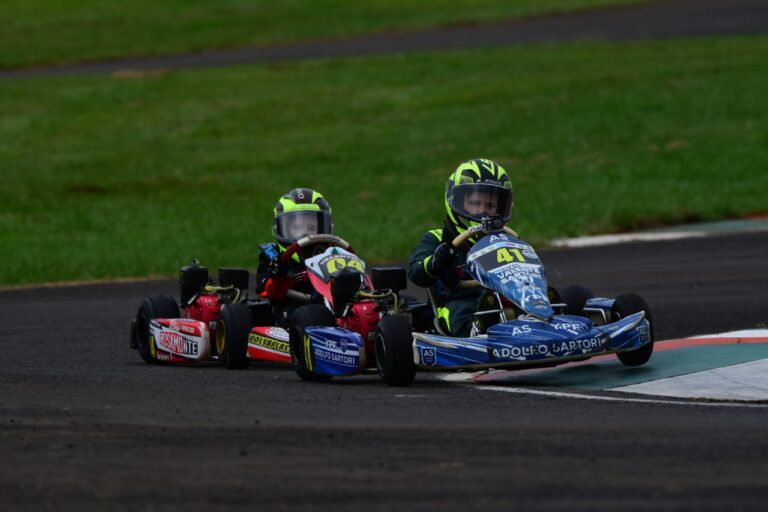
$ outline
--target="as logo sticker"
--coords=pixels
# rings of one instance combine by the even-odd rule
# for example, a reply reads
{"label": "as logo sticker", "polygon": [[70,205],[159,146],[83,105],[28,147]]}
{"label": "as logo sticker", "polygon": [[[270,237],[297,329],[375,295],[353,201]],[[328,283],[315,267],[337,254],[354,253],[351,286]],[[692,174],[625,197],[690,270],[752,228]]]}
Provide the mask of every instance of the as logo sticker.
{"label": "as logo sticker", "polygon": [[436,348],[421,348],[420,351],[422,364],[426,366],[433,366],[437,364],[436,359]]}

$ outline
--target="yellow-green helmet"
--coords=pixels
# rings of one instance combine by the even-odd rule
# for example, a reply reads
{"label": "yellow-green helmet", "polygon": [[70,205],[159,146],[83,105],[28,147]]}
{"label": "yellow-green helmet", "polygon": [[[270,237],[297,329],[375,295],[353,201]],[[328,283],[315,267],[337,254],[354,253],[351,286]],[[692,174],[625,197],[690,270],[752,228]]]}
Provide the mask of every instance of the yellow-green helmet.
{"label": "yellow-green helmet", "polygon": [[456,230],[457,234],[478,223],[484,217],[500,218],[505,224],[510,220],[514,203],[514,193],[512,184],[505,169],[497,163],[487,159],[474,159],[460,164],[450,176],[446,185],[445,198],[447,217]]}
{"label": "yellow-green helmet", "polygon": [[333,234],[333,225],[331,207],[322,194],[314,190],[306,188],[296,188],[283,195],[278,201],[273,212],[273,234],[281,252],[285,250],[288,246],[299,239],[309,235],[318,234]]}

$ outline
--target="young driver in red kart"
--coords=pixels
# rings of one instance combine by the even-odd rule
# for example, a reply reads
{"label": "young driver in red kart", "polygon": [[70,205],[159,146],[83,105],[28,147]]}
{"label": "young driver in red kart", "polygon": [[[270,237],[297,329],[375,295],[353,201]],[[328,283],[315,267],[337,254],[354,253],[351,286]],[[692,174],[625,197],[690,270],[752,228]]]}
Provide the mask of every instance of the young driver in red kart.
{"label": "young driver in red kart", "polygon": [[436,304],[438,322],[442,331],[448,335],[465,337],[470,335],[474,313],[483,290],[479,288],[462,289],[457,286],[459,281],[472,279],[462,267],[466,262],[468,252],[481,236],[471,237],[462,247],[455,249],[451,243],[454,238],[487,217],[500,218],[505,225],[510,219],[514,203],[513,187],[505,169],[495,162],[485,159],[475,159],[460,164],[448,179],[445,191],[446,214],[443,229],[436,229],[426,232],[411,254],[408,265],[408,277],[415,285],[431,288]]}
{"label": "young driver in red kart", "polygon": [[301,303],[286,297],[288,290],[292,289],[306,293],[312,293],[312,288],[306,278],[303,254],[295,253],[287,264],[281,262],[281,256],[292,243],[308,235],[321,234],[333,234],[333,225],[331,207],[321,193],[307,188],[296,188],[283,195],[278,201],[273,212],[273,234],[276,242],[261,245],[257,273],[257,291],[262,298],[269,299],[272,305],[276,324],[280,326],[287,325],[290,314]]}

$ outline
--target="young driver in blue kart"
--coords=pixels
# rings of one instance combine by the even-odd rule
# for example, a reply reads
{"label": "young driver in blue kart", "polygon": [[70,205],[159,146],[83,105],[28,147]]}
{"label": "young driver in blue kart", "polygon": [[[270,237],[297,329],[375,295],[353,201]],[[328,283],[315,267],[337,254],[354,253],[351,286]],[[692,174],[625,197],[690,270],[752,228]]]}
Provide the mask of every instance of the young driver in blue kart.
{"label": "young driver in blue kart", "polygon": [[302,304],[285,296],[290,289],[306,293],[312,293],[312,288],[305,276],[304,255],[299,252],[295,253],[288,263],[281,263],[281,256],[292,243],[309,235],[322,234],[333,234],[333,224],[331,208],[326,199],[317,191],[306,188],[296,188],[281,196],[273,211],[273,233],[275,242],[260,245],[259,264],[257,270],[257,291],[260,297],[270,300],[277,325],[286,326],[292,310]]}
{"label": "young driver in blue kart", "polygon": [[465,337],[470,335],[474,313],[477,309],[482,288],[461,289],[457,286],[459,281],[472,279],[463,268],[467,258],[467,253],[482,235],[470,237],[462,247],[455,249],[451,243],[454,238],[471,227],[480,223],[481,219],[491,217],[500,218],[505,225],[509,221],[514,204],[513,186],[504,168],[495,162],[485,159],[475,159],[460,164],[450,176],[446,185],[445,194],[446,215],[443,228],[430,230],[423,235],[419,243],[413,250],[408,263],[408,276],[415,285],[431,288],[436,303],[437,321],[442,331],[447,335]]}

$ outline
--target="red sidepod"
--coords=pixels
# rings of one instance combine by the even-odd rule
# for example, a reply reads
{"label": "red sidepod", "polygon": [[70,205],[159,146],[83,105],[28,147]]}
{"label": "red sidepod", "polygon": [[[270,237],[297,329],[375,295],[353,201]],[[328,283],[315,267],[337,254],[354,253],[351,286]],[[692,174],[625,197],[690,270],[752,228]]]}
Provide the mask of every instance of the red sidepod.
{"label": "red sidepod", "polygon": [[372,300],[363,300],[361,301],[352,303],[348,313],[346,316],[337,320],[339,327],[345,328],[351,331],[359,333],[362,337],[365,344],[367,360],[374,361],[375,349],[374,351],[375,330],[380,320],[380,314],[377,310],[377,303]]}

